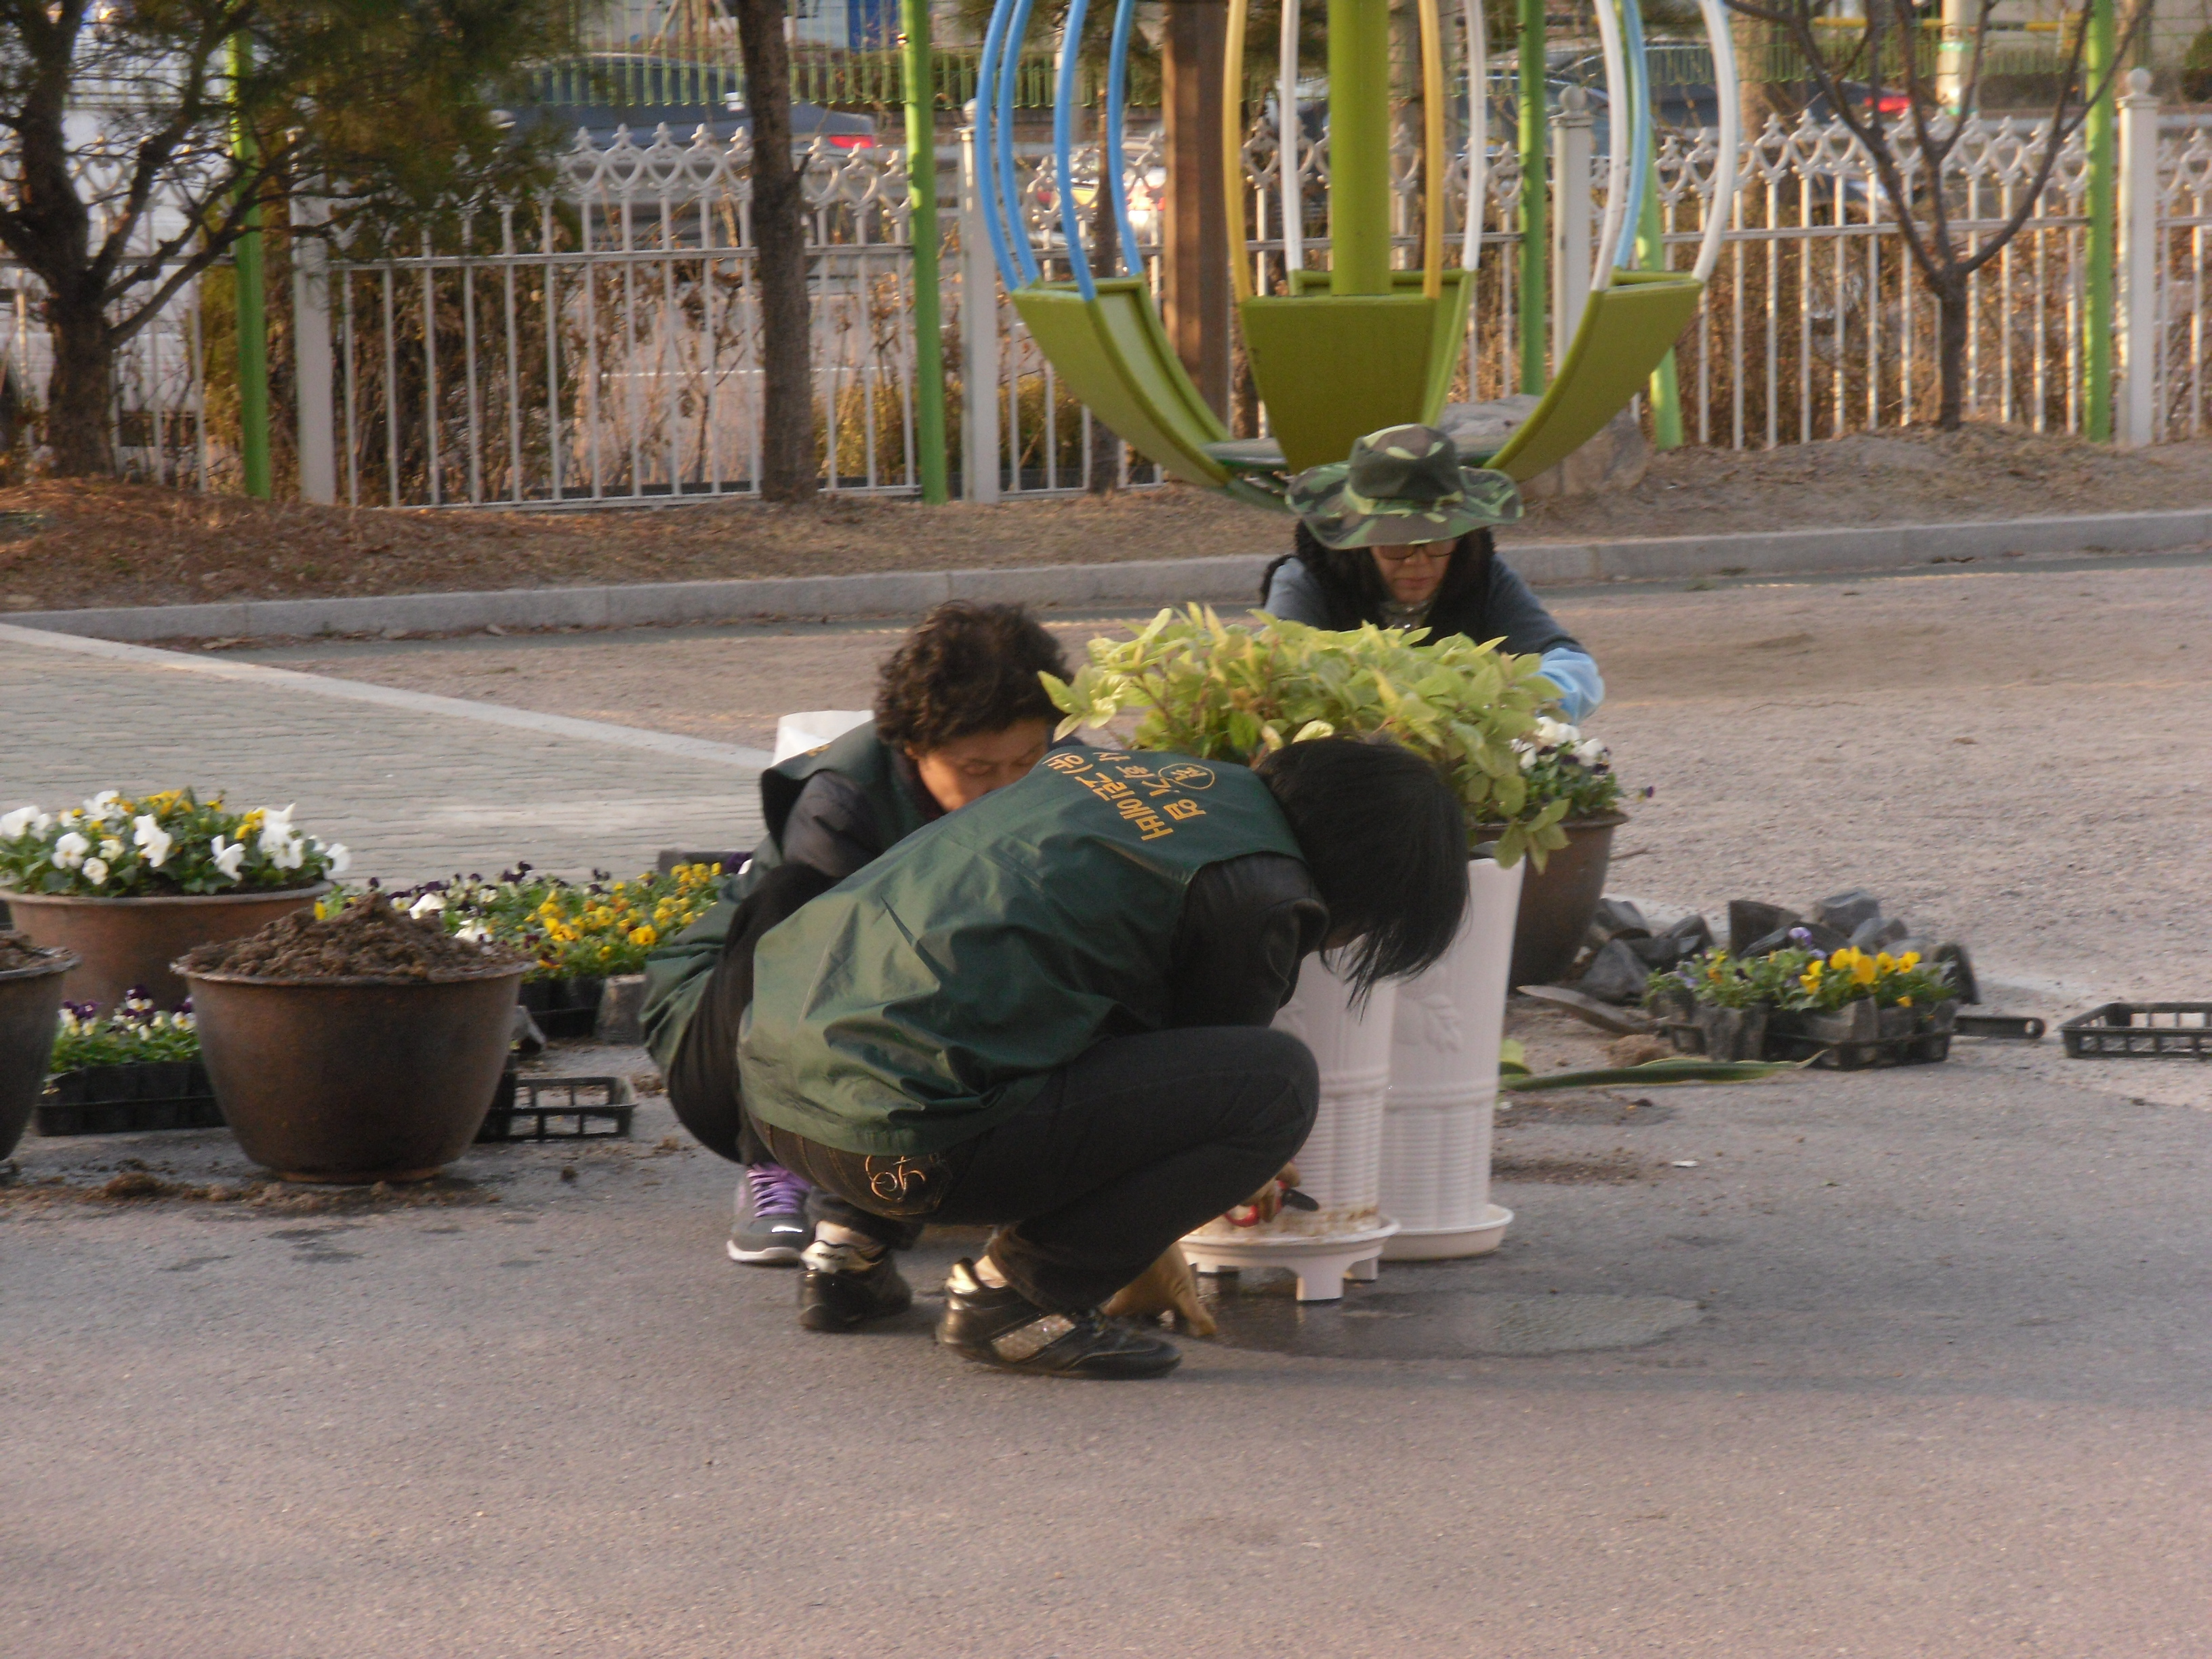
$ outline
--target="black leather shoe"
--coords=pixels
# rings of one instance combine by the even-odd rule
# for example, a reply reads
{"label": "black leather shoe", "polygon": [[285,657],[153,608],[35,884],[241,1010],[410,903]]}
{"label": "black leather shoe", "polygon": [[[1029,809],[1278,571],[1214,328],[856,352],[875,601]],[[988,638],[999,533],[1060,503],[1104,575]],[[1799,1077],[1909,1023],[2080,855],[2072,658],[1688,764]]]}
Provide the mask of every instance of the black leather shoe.
{"label": "black leather shoe", "polygon": [[804,1328],[821,1332],[848,1331],[864,1322],[904,1312],[912,1304],[912,1293],[888,1249],[869,1261],[850,1248],[817,1243],[810,1247],[802,1259],[805,1267],[799,1289],[799,1322]]}
{"label": "black leather shoe", "polygon": [[1104,1380],[1133,1380],[1162,1376],[1180,1364],[1180,1352],[1170,1344],[1127,1328],[1092,1310],[1073,1315],[1053,1313],[1034,1304],[1013,1289],[988,1286],[980,1280],[970,1261],[957,1261],[946,1285],[947,1309],[937,1328],[938,1340],[977,1363],[1025,1374]]}

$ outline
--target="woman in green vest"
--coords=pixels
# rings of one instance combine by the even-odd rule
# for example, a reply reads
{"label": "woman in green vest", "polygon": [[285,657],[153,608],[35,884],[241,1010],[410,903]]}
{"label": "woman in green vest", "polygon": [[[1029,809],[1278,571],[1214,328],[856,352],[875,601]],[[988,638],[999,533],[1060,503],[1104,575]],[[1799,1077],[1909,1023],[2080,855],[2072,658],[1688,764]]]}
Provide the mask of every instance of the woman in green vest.
{"label": "woman in green vest", "polygon": [[744,869],[726,880],[720,902],[647,961],[646,1044],[661,1066],[678,1120],[709,1149],[748,1166],[727,1249],[732,1260],[761,1266],[797,1263],[811,1234],[804,1213],[806,1183],[774,1160],[747,1131],[738,1098],[735,1054],[738,1022],[753,992],[752,946],[772,927],[923,826],[1023,777],[1044,753],[1058,714],[1037,678],[1040,672],[1068,673],[1059,643],[1018,606],[952,602],[935,608],[881,666],[872,721],[766,771],[760,781],[766,836]]}
{"label": "woman in green vest", "polygon": [[808,1328],[838,1331],[904,1310],[912,1299],[890,1252],[911,1245],[925,1221],[997,1224],[982,1259],[955,1267],[939,1339],[974,1360],[1011,1370],[1098,1378],[1158,1376],[1177,1363],[1172,1346],[1104,1319],[1098,1306],[1189,1230],[1249,1197],[1299,1150],[1317,1108],[1318,1073],[1303,1042],[1268,1027],[1315,949],[1338,949],[1357,987],[1423,969],[1447,949],[1466,905],[1468,841],[1457,797],[1427,761],[1389,743],[1327,738],[1291,744],[1252,769],[1164,754],[1059,748],[1023,781],[920,832],[761,939],[739,1054],[745,1106],[774,1156],[814,1184],[799,1316]]}

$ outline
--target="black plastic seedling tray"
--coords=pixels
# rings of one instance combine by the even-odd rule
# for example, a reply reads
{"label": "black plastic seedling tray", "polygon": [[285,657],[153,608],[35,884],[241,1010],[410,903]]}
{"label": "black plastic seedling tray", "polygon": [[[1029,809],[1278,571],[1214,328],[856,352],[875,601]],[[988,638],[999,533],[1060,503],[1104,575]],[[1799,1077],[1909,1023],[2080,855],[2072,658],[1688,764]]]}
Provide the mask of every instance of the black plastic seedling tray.
{"label": "black plastic seedling tray", "polygon": [[519,1000],[531,1013],[541,1033],[549,1040],[586,1038],[593,1036],[605,981],[597,977],[571,979],[526,981],[520,988]]}
{"label": "black plastic seedling tray", "polygon": [[629,1137],[635,1109],[627,1079],[608,1077],[520,1078],[509,1072],[502,1079],[491,1110],[476,1139],[477,1143],[546,1142]]}
{"label": "black plastic seedling tray", "polygon": [[2212,1060],[2212,1002],[2112,1003],[2104,1005],[2063,1023],[2060,1030],[2068,1055],[2078,1058],[2190,1058]]}
{"label": "black plastic seedling tray", "polygon": [[36,1110],[36,1129],[42,1137],[64,1137],[216,1128],[226,1127],[204,1068],[194,1061],[176,1061],[93,1067],[58,1074],[50,1079]]}

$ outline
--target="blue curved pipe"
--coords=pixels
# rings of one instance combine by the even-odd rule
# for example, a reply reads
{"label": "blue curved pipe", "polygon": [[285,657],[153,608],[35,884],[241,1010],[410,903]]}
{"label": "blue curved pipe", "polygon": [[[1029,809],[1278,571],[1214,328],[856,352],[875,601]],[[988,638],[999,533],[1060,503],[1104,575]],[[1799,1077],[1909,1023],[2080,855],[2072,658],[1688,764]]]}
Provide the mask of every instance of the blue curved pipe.
{"label": "blue curved pipe", "polygon": [[1650,169],[1655,116],[1650,92],[1649,64],[1638,0],[1618,0],[1623,26],[1624,52],[1630,82],[1632,144],[1626,204],[1615,257],[1615,265],[1624,269],[1635,269],[1637,241]]}
{"label": "blue curved pipe", "polygon": [[1135,0],[1119,0],[1109,51],[1104,151],[1101,168],[1119,234],[1117,262],[1121,270],[1137,272],[1135,237],[1129,216],[1126,178],[1124,120],[1127,96],[1127,64]]}
{"label": "blue curved pipe", "polygon": [[986,228],[994,260],[1003,284],[1009,293],[1021,285],[1010,246],[1005,222],[1005,203],[1000,199],[995,163],[997,129],[995,103],[1000,58],[1009,0],[1000,0],[993,11],[979,58],[975,103],[976,185],[981,194]]}
{"label": "blue curved pipe", "polygon": [[1009,21],[1001,38],[1001,58],[997,81],[994,158],[1001,198],[1007,216],[1007,229],[1023,281],[1012,286],[1026,286],[1038,282],[1041,274],[1019,208],[1019,193],[1016,185],[1012,133],[1017,75],[1008,73],[1006,60],[1010,54],[1018,70],[1020,47],[1033,7],[1033,0],[1001,0],[994,18],[1010,12]]}
{"label": "blue curved pipe", "polygon": [[[1062,30],[1056,78],[1054,118],[1054,159],[1060,210],[1073,277],[1080,297],[1087,302],[1097,299],[1096,284],[1082,241],[1079,209],[1075,198],[1072,146],[1073,112],[1076,99],[1075,82],[1082,29],[1087,9],[1087,0],[1070,0]],[[1102,154],[1100,171],[1103,173],[1108,158]]]}

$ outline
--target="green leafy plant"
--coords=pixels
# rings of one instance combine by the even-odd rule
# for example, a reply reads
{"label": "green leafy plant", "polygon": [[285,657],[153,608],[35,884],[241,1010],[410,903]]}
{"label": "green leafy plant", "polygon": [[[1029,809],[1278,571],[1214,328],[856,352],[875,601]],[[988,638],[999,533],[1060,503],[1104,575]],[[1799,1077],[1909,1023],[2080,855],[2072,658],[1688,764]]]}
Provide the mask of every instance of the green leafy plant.
{"label": "green leafy plant", "polygon": [[107,897],[163,896],[289,889],[313,885],[348,868],[350,855],[342,844],[324,842],[292,825],[293,806],[231,811],[219,796],[203,802],[190,787],[129,799],[111,789],[53,815],[28,805],[0,815],[0,889],[31,893]]}
{"label": "green leafy plant", "polygon": [[1535,804],[1514,743],[1535,731],[1539,710],[1555,695],[1534,655],[1514,656],[1457,635],[1416,648],[1426,630],[1377,628],[1334,632],[1272,618],[1255,627],[1224,624],[1210,607],[1163,611],[1133,639],[1091,641],[1088,660],[1071,683],[1041,677],[1065,718],[1059,732],[1103,727],[1127,714],[1138,715],[1132,740],[1136,746],[1247,763],[1294,741],[1383,733],[1436,763],[1456,789],[1471,825],[1504,823],[1496,837],[1498,862],[1510,866],[1526,853],[1540,869],[1546,854],[1567,839],[1558,825],[1571,811],[1565,798]]}
{"label": "green leafy plant", "polygon": [[1923,963],[1917,951],[1868,953],[1849,945],[1826,955],[1808,948],[1785,948],[1754,957],[1739,958],[1716,949],[1671,969],[1656,971],[1648,980],[1644,1002],[1653,1007],[1686,994],[1698,1003],[1731,1008],[1765,1005],[1790,1011],[1833,1012],[1859,1000],[1871,998],[1878,1008],[1933,1006],[1954,994],[1945,966]]}
{"label": "green leafy plant", "polygon": [[591,882],[582,884],[534,872],[526,862],[492,880],[459,876],[393,894],[394,902],[418,918],[435,916],[450,934],[505,943],[537,958],[527,979],[598,978],[641,971],[646,957],[657,945],[680,931],[714,902],[720,886],[720,865],[690,865],[620,881],[598,872]]}
{"label": "green leafy plant", "polygon": [[92,1002],[64,1004],[48,1069],[52,1075],[94,1067],[141,1063],[191,1061],[199,1059],[200,1043],[192,1014],[188,1010],[173,1013],[158,1011],[140,990],[134,989],[113,1014],[103,1017]]}

